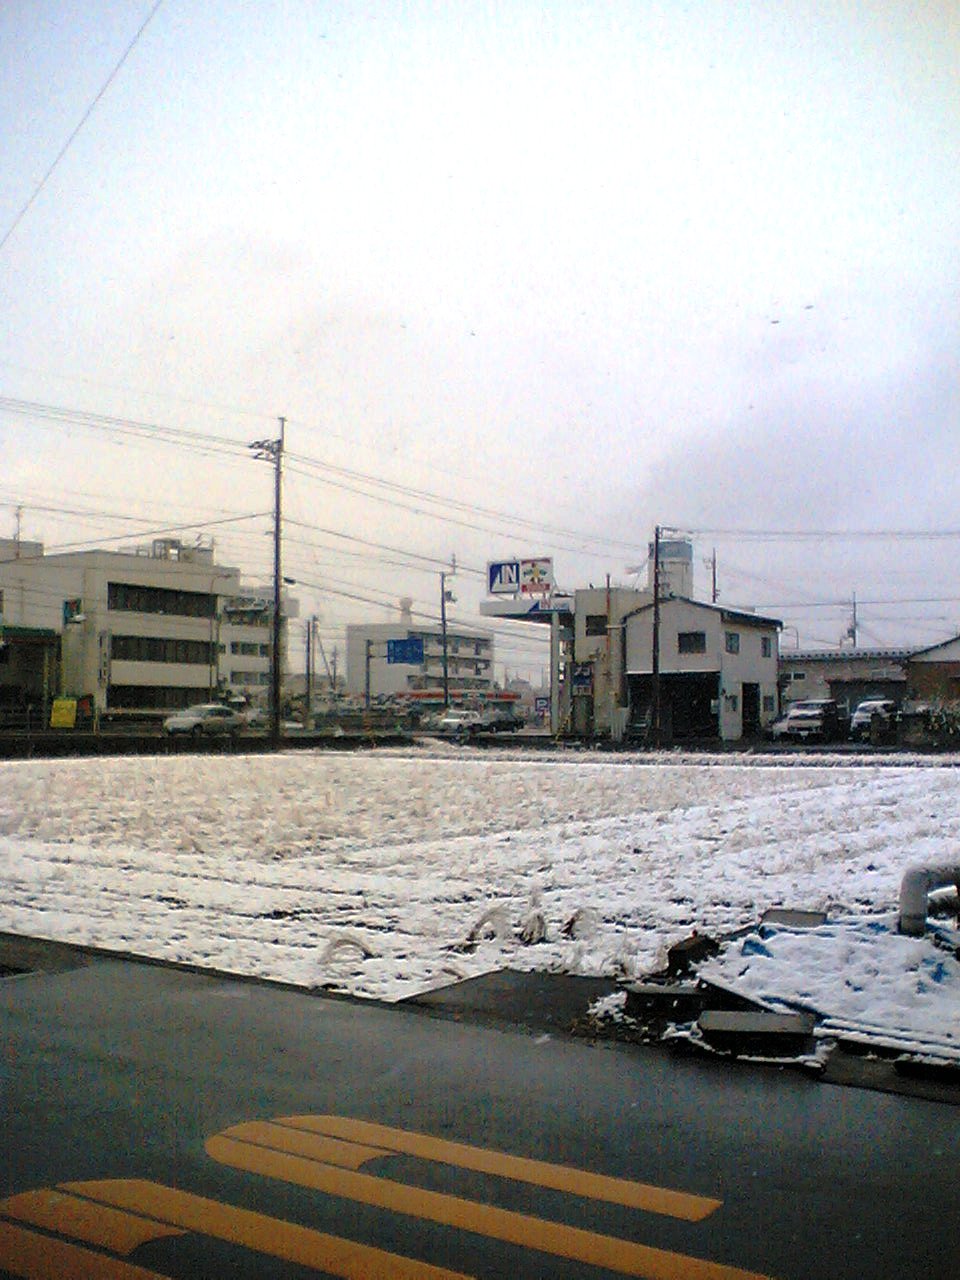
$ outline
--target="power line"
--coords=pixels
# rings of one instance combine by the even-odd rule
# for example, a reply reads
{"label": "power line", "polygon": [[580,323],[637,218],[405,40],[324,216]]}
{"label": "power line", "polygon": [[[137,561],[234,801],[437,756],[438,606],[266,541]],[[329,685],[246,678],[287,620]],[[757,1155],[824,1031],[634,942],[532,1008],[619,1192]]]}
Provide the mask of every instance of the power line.
{"label": "power line", "polygon": [[[493,533],[503,536],[507,520],[512,536],[527,537],[531,533],[561,536],[579,541],[577,546],[556,544],[558,549],[596,558],[609,559],[609,549],[615,547],[632,552],[641,550],[640,544],[616,541],[606,542],[595,535],[548,525],[540,525],[524,517],[466,502],[348,468],[343,468],[306,455],[289,452],[286,471],[365,498],[488,535]],[[202,454],[231,456],[236,459],[248,457],[245,443],[223,436],[148,423],[137,420],[0,396],[0,411],[48,422],[70,424],[108,433],[191,449]],[[605,547],[607,551],[593,550],[585,543]],[[470,514],[476,515],[476,520],[465,519]]]}
{"label": "power line", "polygon": [[[824,601],[812,601],[780,603],[765,603],[756,605],[756,609],[776,609],[781,611],[792,609],[851,607],[851,596]],[[942,603],[960,603],[960,597],[930,597],[895,599],[862,599],[857,597],[857,606],[893,606]]]}
{"label": "power line", "polygon": [[704,528],[678,527],[662,525],[661,529],[674,534],[688,534],[692,536],[728,537],[740,539],[777,541],[796,541],[829,539],[834,540],[944,540],[960,538],[960,529],[938,530],[887,529],[883,530],[842,530],[830,529],[808,530],[758,530],[727,528]]}
{"label": "power line", "polygon": [[37,418],[42,421],[80,426],[99,431],[175,445],[208,454],[228,454],[240,458],[248,458],[246,443],[210,433],[202,433],[83,410],[61,407],[0,396],[0,411],[19,416]]}
{"label": "power line", "polygon": [[[519,527],[524,527],[537,533],[557,534],[563,537],[579,538],[587,542],[600,543],[606,547],[618,547],[627,551],[634,552],[645,548],[636,543],[602,539],[594,535],[530,520],[525,517],[453,498],[445,497],[417,487],[372,476],[368,474],[321,461],[302,454],[291,453],[290,457],[308,468],[316,468],[341,477],[365,483],[373,483],[392,492],[447,507],[453,510],[499,521],[508,520]],[[585,547],[575,549],[579,551],[586,551]]]}
{"label": "power line", "polygon": [[195,521],[179,525],[149,529],[96,539],[89,539],[47,547],[39,556],[18,557],[0,561],[0,564],[14,564],[18,562],[32,562],[37,563],[52,555],[65,553],[77,550],[95,550],[103,543],[129,542],[131,537],[163,537],[177,533],[230,524],[260,518],[271,513],[267,512],[256,512],[244,515],[227,517],[217,520],[199,522]]}
{"label": "power line", "polygon": [[39,196],[59,164],[114,81],[146,29],[162,5],[165,0],[157,0],[124,51],[122,55],[66,140],[34,190],[17,214],[0,241],[0,253]]}

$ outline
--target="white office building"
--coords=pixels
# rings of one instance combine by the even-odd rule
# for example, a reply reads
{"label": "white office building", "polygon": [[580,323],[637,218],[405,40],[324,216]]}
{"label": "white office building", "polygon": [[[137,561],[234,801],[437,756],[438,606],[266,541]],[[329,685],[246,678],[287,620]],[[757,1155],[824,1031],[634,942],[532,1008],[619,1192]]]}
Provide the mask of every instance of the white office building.
{"label": "white office building", "polygon": [[[272,598],[244,590],[239,569],[215,564],[213,548],[166,538],[138,548],[45,554],[42,543],[0,540],[0,655],[0,702],[37,701],[38,679],[46,702],[52,693],[87,698],[97,711],[169,710],[232,693],[267,695],[270,683]],[[50,646],[42,648],[45,671],[38,677],[28,645],[38,637],[58,639],[55,664],[50,663]]]}
{"label": "white office building", "polygon": [[[348,625],[346,632],[347,658],[346,686],[348,693],[376,697],[432,691],[442,692],[444,669],[443,631],[441,624],[416,624],[406,603],[402,601],[400,615],[396,622]],[[446,634],[446,659],[448,688],[457,697],[477,696],[494,689],[494,641],[490,635],[450,622]],[[417,663],[391,662],[389,642],[420,641],[423,659]]]}

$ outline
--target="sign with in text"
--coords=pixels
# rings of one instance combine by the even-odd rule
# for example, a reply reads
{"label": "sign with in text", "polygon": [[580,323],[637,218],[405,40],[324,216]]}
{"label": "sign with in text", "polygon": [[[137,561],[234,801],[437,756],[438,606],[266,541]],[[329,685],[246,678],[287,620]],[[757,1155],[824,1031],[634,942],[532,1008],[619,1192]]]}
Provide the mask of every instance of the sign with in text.
{"label": "sign with in text", "polygon": [[488,594],[514,597],[550,595],[554,586],[552,557],[533,557],[494,562],[488,562],[487,569]]}
{"label": "sign with in text", "polygon": [[488,594],[515,596],[519,594],[520,586],[520,561],[515,559],[506,561],[488,562],[487,569]]}

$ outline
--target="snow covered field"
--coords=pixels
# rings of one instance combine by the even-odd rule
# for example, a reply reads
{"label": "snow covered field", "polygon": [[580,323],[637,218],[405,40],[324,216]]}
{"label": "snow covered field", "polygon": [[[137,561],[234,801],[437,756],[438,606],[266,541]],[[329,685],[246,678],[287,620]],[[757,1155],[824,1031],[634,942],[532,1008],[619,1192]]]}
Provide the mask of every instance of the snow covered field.
{"label": "snow covered field", "polygon": [[[518,753],[428,744],[400,751],[52,760],[0,763],[0,929],[99,946],[390,1000],[502,966],[606,975],[637,975],[659,965],[666,945],[696,929],[719,934],[751,923],[769,906],[827,909],[834,916],[890,922],[906,865],[960,856],[960,770],[920,760],[860,764],[807,756],[795,759]],[[922,944],[891,935],[896,997],[881,960],[847,958],[861,979],[863,962],[875,976],[873,1000],[858,979],[854,1016],[866,1022],[917,1017],[933,1032],[960,1009],[958,962],[949,952],[925,999]],[[844,1003],[838,956],[806,963],[794,949],[788,960],[792,998],[811,987],[813,967],[833,975],[817,999]]]}

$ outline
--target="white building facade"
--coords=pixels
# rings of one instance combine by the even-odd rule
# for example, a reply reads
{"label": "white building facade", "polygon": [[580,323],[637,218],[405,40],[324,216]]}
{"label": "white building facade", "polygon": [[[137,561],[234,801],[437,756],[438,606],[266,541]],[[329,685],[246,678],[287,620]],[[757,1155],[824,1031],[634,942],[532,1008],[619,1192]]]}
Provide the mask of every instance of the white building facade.
{"label": "white building facade", "polygon": [[569,725],[576,735],[649,736],[654,729],[661,742],[718,738],[730,742],[761,733],[776,717],[779,708],[778,679],[779,621],[750,612],[693,600],[693,546],[684,538],[650,544],[646,589],[610,586],[577,590],[574,595],[573,652]]}
{"label": "white building facade", "polygon": [[[758,733],[770,725],[778,713],[778,647],[779,621],[748,612],[679,598],[661,601],[657,643],[662,737],[670,741],[716,734],[724,741],[735,741]],[[633,718],[647,717],[652,707],[654,678],[654,644],[653,605],[650,601],[624,619],[626,681]]]}
{"label": "white building facade", "polygon": [[[394,623],[348,625],[346,632],[347,659],[346,686],[348,693],[365,696],[368,690],[372,698],[443,690],[444,652],[442,628],[438,625],[416,625],[401,619]],[[451,623],[447,629],[446,649],[448,686],[451,693],[460,696],[479,695],[494,689],[494,643],[492,637]],[[415,664],[388,661],[388,642],[418,641],[422,644],[423,660]]]}
{"label": "white building facade", "polygon": [[20,629],[45,629],[61,636],[55,692],[89,700],[97,712],[166,711],[233,693],[267,692],[271,666],[272,606],[234,609],[232,603],[248,601],[237,568],[216,565],[211,546],[191,546],[174,539],[156,539],[146,547],[122,551],[99,550],[46,554],[41,543],[0,542],[0,640],[5,629],[13,636]]}

